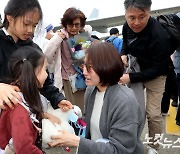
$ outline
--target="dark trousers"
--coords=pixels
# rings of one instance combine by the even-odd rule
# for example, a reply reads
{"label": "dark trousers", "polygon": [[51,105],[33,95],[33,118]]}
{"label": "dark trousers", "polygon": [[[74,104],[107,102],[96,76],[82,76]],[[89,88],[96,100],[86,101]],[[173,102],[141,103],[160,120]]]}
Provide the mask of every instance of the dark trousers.
{"label": "dark trousers", "polygon": [[[176,77],[177,81],[178,91],[179,101],[180,103],[180,73],[177,73]],[[180,104],[179,104],[176,117],[176,121],[180,122]]]}
{"label": "dark trousers", "polygon": [[[172,100],[177,102],[178,100],[178,88],[176,80],[176,74],[173,68],[167,75],[165,86],[165,90],[163,94],[163,97],[161,103],[161,109],[162,113],[168,113],[170,102],[171,98]],[[180,85],[180,82],[179,83]]]}

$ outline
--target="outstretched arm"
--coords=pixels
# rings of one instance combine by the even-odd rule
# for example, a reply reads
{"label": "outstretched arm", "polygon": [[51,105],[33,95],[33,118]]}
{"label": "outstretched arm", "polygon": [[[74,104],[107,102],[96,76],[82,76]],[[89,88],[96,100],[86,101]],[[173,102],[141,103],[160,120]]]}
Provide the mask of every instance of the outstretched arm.
{"label": "outstretched arm", "polygon": [[[69,101],[68,102],[62,93],[60,92],[58,88],[53,85],[49,77],[49,74],[44,84],[42,89],[40,90],[41,94],[45,97],[50,101],[53,108],[56,109],[59,107],[62,108],[60,107],[65,107],[62,109],[66,111],[66,107],[68,107],[70,110],[73,106]],[[50,73],[47,70],[48,74]],[[63,105],[60,105],[61,104]]]}

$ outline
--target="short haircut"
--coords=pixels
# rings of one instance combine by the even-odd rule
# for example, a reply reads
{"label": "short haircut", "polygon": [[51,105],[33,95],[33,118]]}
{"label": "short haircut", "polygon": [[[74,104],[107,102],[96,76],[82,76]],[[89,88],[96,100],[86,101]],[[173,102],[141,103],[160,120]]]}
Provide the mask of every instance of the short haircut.
{"label": "short haircut", "polygon": [[86,19],[87,19],[82,11],[80,11],[80,10],[73,7],[69,8],[65,11],[65,12],[62,19],[61,18],[61,23],[63,27],[67,28],[68,23],[69,24],[73,24],[73,21],[78,18],[80,18],[81,23],[81,27],[84,27],[85,25]]}
{"label": "short haircut", "polygon": [[117,28],[114,28],[110,29],[110,35],[117,34],[118,33],[119,35],[119,30]]}
{"label": "short haircut", "polygon": [[123,74],[124,67],[120,56],[115,48],[111,43],[106,42],[102,42],[100,43],[91,45],[88,49],[87,48],[86,55],[85,64],[87,68],[87,72],[92,67],[95,72],[96,72],[100,79],[100,81],[102,84],[103,85],[113,85],[118,83],[120,79],[120,78]]}
{"label": "short haircut", "polygon": [[125,0],[124,3],[125,10],[127,10],[127,9],[132,7],[137,8],[141,10],[146,10],[144,9],[150,10],[150,9],[152,2],[151,0]]}

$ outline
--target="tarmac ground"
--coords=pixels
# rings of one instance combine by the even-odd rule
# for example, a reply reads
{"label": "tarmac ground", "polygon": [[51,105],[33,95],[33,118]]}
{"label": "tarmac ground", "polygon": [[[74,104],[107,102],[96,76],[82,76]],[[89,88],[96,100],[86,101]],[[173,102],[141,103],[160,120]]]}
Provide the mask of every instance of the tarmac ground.
{"label": "tarmac ground", "polygon": [[[166,118],[167,117],[163,116],[163,129],[162,140],[161,138],[160,143],[162,143],[162,144],[159,149],[158,154],[180,154],[180,136],[174,135],[172,135],[166,134],[166,129],[165,131],[166,125]],[[147,122],[146,121],[145,127],[142,134],[141,139],[143,143],[144,141],[143,145],[144,143],[145,154],[147,154],[148,150],[147,146],[146,142],[147,144],[147,139],[146,135],[148,134]],[[175,144],[173,143],[178,142]]]}

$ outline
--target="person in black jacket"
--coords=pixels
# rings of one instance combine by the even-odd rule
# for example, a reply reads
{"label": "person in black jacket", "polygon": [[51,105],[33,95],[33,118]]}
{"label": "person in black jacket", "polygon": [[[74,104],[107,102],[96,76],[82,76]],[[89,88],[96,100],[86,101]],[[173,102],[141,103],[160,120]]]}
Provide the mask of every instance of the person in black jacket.
{"label": "person in black jacket", "polygon": [[[175,121],[176,119],[176,123],[179,127],[180,125],[180,45],[176,50],[173,56],[174,56],[173,64],[174,64],[176,75],[176,81],[178,88],[178,96],[179,104],[178,102],[176,108],[177,106],[177,112],[176,117]],[[180,13],[179,14],[180,16]]]}
{"label": "person in black jacket", "polygon": [[178,87],[176,79],[176,74],[174,70],[175,69],[172,69],[168,72],[165,85],[165,91],[164,91],[161,103],[161,108],[162,116],[167,116],[169,115],[168,111],[169,111],[171,99],[172,101],[171,105],[174,107],[177,107],[178,103]]}
{"label": "person in black jacket", "polygon": [[162,134],[162,124],[161,105],[161,101],[165,87],[166,76],[169,69],[173,68],[172,62],[170,58],[170,54],[172,53],[172,41],[169,35],[162,26],[157,20],[150,16],[150,8],[152,3],[151,0],[124,0],[126,22],[123,26],[123,30],[122,32],[123,36],[122,59],[125,65],[127,65],[127,60],[126,55],[129,54],[137,58],[137,62],[139,63],[140,67],[140,72],[125,74],[119,79],[122,84],[142,82],[146,90],[146,110],[148,122],[149,134],[150,139],[149,146],[150,144],[149,153],[157,153],[159,146],[158,144],[154,144],[158,138],[154,137],[158,134]]}
{"label": "person in black jacket", "polygon": [[[5,84],[4,82],[7,77],[9,77],[7,66],[9,59],[14,51],[18,48],[22,46],[32,46],[40,49],[38,45],[37,45],[31,40],[31,36],[33,35],[35,28],[39,22],[42,18],[42,12],[41,7],[38,1],[39,0],[30,0],[26,1],[18,0],[9,0],[4,10],[5,17],[0,31],[0,108],[5,109],[5,105],[6,103],[9,107],[13,108],[13,104],[17,104],[15,97],[20,100],[22,99],[18,95],[17,91],[19,91],[18,87]],[[50,78],[48,76],[42,89],[41,90],[41,94],[43,94],[51,103],[54,108],[58,108],[59,107],[65,111],[71,108],[72,108],[72,104],[68,101],[65,98],[63,94],[59,92],[58,88],[54,87],[51,82]]]}

